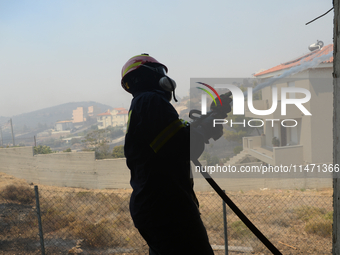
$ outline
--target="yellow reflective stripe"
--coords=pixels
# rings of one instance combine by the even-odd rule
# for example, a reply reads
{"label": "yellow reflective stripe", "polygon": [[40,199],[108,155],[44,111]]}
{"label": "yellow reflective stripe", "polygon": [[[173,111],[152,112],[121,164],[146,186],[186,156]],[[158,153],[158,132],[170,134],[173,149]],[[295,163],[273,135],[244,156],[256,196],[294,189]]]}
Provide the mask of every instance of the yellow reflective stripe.
{"label": "yellow reflective stripe", "polygon": [[128,133],[128,132],[130,121],[132,110],[130,110],[128,116],[127,126],[126,133]]}
{"label": "yellow reflective stripe", "polygon": [[149,146],[157,153],[162,146],[175,134],[176,134],[178,130],[184,127],[184,126],[180,120],[178,119],[174,121],[169,125],[160,133],[158,135]]}
{"label": "yellow reflective stripe", "polygon": [[143,62],[139,61],[141,62],[137,62],[130,65],[124,70],[123,75],[123,76],[132,68],[141,64]]}
{"label": "yellow reflective stripe", "polygon": [[190,125],[189,124],[189,122],[185,120],[181,119],[179,120],[186,126]]}

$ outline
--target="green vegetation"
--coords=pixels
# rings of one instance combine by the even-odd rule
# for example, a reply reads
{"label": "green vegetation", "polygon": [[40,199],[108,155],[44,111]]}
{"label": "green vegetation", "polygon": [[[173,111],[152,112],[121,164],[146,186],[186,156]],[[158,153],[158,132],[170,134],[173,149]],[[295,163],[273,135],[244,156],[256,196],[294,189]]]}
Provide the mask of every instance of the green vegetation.
{"label": "green vegetation", "polygon": [[41,145],[34,147],[34,154],[48,154],[53,153],[53,152],[49,146],[44,145]]}
{"label": "green vegetation", "polygon": [[100,143],[95,147],[95,158],[98,159],[102,159],[111,158],[111,154],[109,150],[110,148],[110,147],[107,141],[104,141]]}
{"label": "green vegetation", "polygon": [[109,141],[118,137],[120,137],[124,135],[124,133],[122,129],[122,127],[107,127],[109,128],[98,130],[92,130],[86,135],[84,140],[82,141],[85,146],[85,151],[95,151],[95,158],[98,159],[106,159],[111,158],[124,157],[124,154],[121,153],[121,149],[117,149],[110,152],[110,148]]}
{"label": "green vegetation", "polygon": [[71,152],[71,148],[66,148],[68,149],[63,150],[63,152]]}
{"label": "green vegetation", "polygon": [[237,131],[225,130],[224,128],[224,135],[223,133],[224,138],[228,141],[233,141],[241,143],[242,142],[242,138],[246,136],[247,134],[247,132],[242,130]]}
{"label": "green vegetation", "polygon": [[248,236],[252,233],[251,232],[245,224],[241,221],[235,221],[230,224],[231,232],[231,237],[234,238],[240,238]]}
{"label": "green vegetation", "polygon": [[124,145],[118,145],[120,146],[115,146],[113,149],[112,156],[115,158],[122,158],[126,157],[124,155]]}
{"label": "green vegetation", "polygon": [[122,127],[107,127],[109,128],[98,130],[93,130],[91,127],[91,131],[85,136],[85,140],[81,141],[87,145],[87,146],[94,145],[101,143],[105,142],[103,141],[108,141],[112,139],[115,139],[124,135],[124,130],[123,132]]}
{"label": "green vegetation", "polygon": [[278,138],[277,137],[273,137],[272,140],[272,145],[277,147],[280,146],[280,142]]}
{"label": "green vegetation", "polygon": [[219,164],[220,160],[217,156],[211,156],[208,152],[204,151],[206,152],[203,152],[201,158],[203,159],[201,160],[206,160],[208,166],[212,166],[218,164]]}
{"label": "green vegetation", "polygon": [[236,146],[233,150],[234,154],[236,155],[240,153],[243,149],[243,147],[241,146]]}

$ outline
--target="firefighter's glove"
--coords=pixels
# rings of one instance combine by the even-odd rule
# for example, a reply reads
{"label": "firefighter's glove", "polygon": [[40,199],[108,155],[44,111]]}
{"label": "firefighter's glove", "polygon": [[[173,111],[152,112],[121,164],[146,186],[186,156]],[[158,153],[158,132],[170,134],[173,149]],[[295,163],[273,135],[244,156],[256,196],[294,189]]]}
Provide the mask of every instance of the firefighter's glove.
{"label": "firefighter's glove", "polygon": [[217,140],[223,135],[223,128],[222,124],[215,124],[215,128],[214,125],[214,119],[215,119],[219,118],[215,115],[217,114],[210,114],[210,116],[209,116],[203,120],[197,128],[197,131],[203,136],[205,144],[209,144],[209,139],[212,138],[216,141]]}
{"label": "firefighter's glove", "polygon": [[[217,96],[215,99],[215,102],[213,101],[210,106],[210,110],[213,111],[218,114],[218,118],[222,119],[227,117],[227,113],[231,112],[231,105],[232,99],[230,98],[231,94],[231,92],[230,92],[220,95],[221,103]],[[221,104],[222,101],[222,106]],[[216,105],[215,103],[216,101]]]}

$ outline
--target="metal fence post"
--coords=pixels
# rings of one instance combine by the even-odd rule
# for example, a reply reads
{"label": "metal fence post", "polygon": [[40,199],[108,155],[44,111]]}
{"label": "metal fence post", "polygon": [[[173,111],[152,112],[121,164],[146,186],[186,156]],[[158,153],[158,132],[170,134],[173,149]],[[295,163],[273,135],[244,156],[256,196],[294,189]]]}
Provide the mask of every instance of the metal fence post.
{"label": "metal fence post", "polygon": [[[223,215],[224,230],[224,234],[225,250],[225,255],[228,255],[228,244],[227,227],[227,215],[226,208],[226,204],[222,199]],[[222,191],[225,193],[225,190]]]}
{"label": "metal fence post", "polygon": [[45,255],[44,241],[43,234],[41,218],[40,212],[39,195],[38,191],[38,187],[36,184],[34,187],[35,191],[36,203],[36,206],[38,219],[39,229],[40,242],[41,246],[41,251],[42,255]]}

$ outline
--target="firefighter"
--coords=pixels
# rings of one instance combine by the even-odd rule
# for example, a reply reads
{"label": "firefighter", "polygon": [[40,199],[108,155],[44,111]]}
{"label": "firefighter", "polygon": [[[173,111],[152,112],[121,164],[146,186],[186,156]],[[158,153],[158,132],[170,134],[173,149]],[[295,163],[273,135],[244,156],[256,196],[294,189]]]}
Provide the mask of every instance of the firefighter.
{"label": "firefighter", "polygon": [[[214,128],[211,123],[190,130],[189,124],[179,119],[178,114],[170,102],[175,95],[176,82],[166,75],[168,70],[166,66],[147,54],[142,54],[133,57],[126,62],[122,69],[122,87],[133,96],[129,111],[124,150],[127,165],[131,173],[130,183],[133,189],[130,201],[130,212],[135,226],[146,241],[149,247],[149,254],[174,255],[200,254],[204,255],[213,254],[205,228],[200,217],[198,201],[193,190],[193,181],[190,175],[190,157],[193,157],[198,158],[203,151],[205,142],[212,137],[220,137],[223,133],[221,124]],[[190,137],[191,135],[191,152],[190,156]]]}

